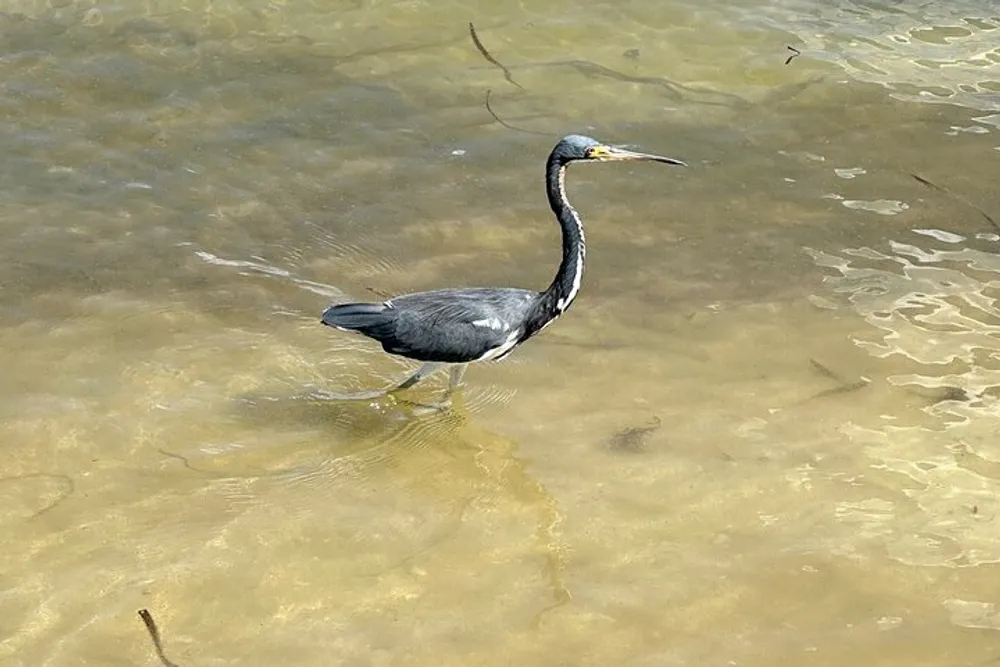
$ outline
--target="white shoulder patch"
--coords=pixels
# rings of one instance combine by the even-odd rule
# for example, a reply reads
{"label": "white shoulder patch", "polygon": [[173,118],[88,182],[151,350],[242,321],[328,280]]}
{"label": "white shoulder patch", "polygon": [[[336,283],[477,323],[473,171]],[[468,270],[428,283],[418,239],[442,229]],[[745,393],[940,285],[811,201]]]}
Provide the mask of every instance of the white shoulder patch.
{"label": "white shoulder patch", "polygon": [[507,337],[503,343],[499,346],[486,351],[483,355],[479,357],[476,361],[489,361],[501,358],[510,352],[517,344],[521,334],[521,329],[514,329]]}
{"label": "white shoulder patch", "polygon": [[491,318],[476,320],[471,322],[472,326],[488,328],[492,330],[501,331],[506,328],[503,322],[498,318]]}

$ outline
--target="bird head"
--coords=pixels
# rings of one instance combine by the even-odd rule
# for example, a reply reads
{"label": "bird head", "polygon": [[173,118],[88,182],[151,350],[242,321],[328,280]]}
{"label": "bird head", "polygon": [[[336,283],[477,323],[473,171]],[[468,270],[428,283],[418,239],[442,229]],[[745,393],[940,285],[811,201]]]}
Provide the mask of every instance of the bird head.
{"label": "bird head", "polygon": [[553,151],[553,156],[565,163],[576,161],[629,161],[640,160],[651,161],[680,166],[688,166],[684,162],[676,159],[652,154],[637,152],[614,146],[604,144],[592,138],[579,135],[568,135],[560,140]]}

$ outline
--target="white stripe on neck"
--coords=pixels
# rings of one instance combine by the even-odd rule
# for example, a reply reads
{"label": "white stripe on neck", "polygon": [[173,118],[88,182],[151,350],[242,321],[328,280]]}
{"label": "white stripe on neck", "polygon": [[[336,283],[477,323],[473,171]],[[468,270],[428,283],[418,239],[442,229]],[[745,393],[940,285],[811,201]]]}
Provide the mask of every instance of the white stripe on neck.
{"label": "white stripe on neck", "polygon": [[559,194],[577,228],[579,239],[579,248],[572,285],[568,294],[556,301],[556,309],[560,314],[566,310],[575,299],[581,287],[586,253],[586,242],[582,223],[576,211],[568,202],[565,190],[566,165],[559,170],[558,178]]}

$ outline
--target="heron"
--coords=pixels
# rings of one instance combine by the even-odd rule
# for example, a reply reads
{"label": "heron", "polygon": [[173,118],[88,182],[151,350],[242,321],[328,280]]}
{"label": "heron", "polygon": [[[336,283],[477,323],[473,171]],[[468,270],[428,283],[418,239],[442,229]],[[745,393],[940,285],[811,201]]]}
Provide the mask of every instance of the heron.
{"label": "heron", "polygon": [[367,398],[407,389],[439,370],[450,369],[446,399],[459,387],[469,363],[501,360],[557,319],[572,305],[581,288],[586,255],[586,246],[583,223],[566,196],[565,178],[568,165],[575,162],[649,161],[686,167],[681,160],[608,145],[586,136],[568,134],[555,145],[546,162],[545,179],[548,202],[561,228],[562,258],[553,281],[543,292],[506,287],[449,288],[405,294],[381,302],[345,303],[329,306],[322,315],[322,324],[341,330],[359,333],[381,343],[384,352],[421,362],[421,366],[401,383],[386,390],[354,395]]}

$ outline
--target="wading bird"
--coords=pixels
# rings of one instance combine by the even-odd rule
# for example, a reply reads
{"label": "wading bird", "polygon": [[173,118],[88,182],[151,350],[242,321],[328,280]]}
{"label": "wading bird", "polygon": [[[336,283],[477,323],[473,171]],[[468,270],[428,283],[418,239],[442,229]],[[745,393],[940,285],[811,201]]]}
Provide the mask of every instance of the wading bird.
{"label": "wading bird", "polygon": [[642,160],[685,166],[680,160],[632,151],[603,144],[588,137],[570,134],[559,141],[548,156],[545,176],[548,201],[562,229],[562,259],[555,277],[550,286],[542,292],[513,288],[450,288],[407,294],[379,303],[349,303],[330,306],[322,315],[322,324],[346,331],[358,332],[381,343],[385,352],[423,362],[418,370],[399,385],[384,391],[356,396],[367,398],[409,388],[431,374],[447,366],[451,366],[448,396],[458,386],[469,363],[502,359],[565,312],[577,296],[583,276],[586,250],[583,226],[579,216],[569,203],[565,190],[566,166],[575,161],[617,161]]}

